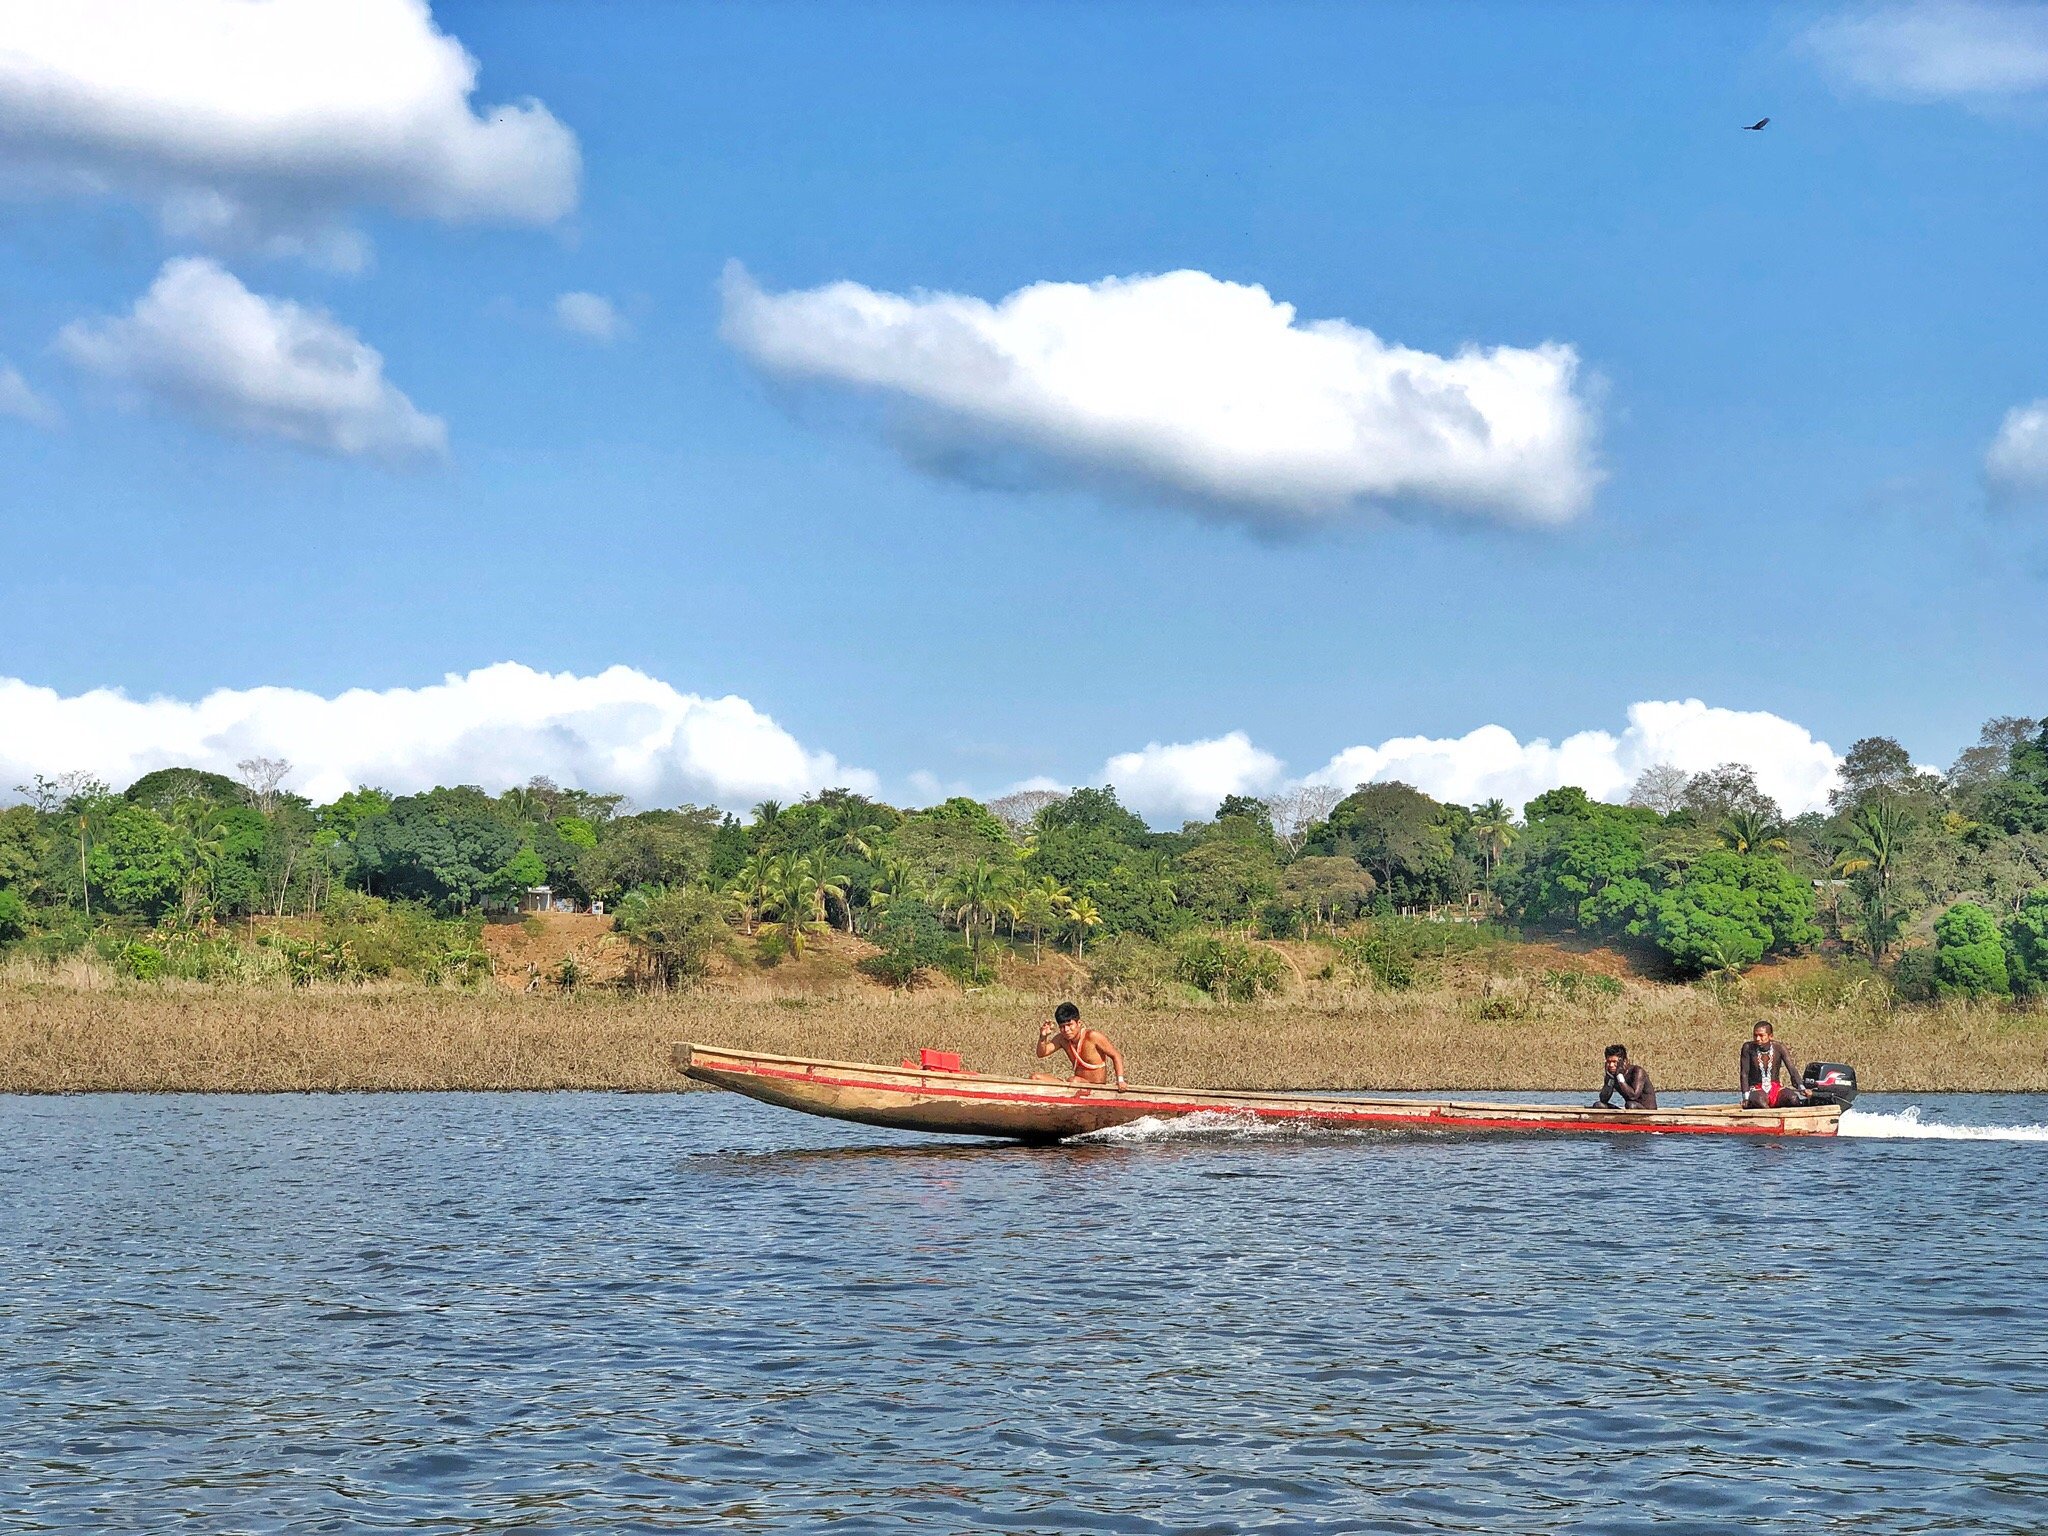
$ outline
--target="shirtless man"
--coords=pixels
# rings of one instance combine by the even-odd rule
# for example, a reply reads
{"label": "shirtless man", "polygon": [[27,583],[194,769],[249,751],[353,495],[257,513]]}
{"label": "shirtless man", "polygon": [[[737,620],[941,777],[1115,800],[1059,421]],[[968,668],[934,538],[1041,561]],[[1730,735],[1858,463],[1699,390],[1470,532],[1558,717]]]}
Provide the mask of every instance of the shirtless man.
{"label": "shirtless man", "polygon": [[[1112,1070],[1116,1087],[1125,1086],[1124,1062],[1120,1053],[1102,1032],[1082,1025],[1077,1005],[1063,1001],[1056,1009],[1053,1020],[1041,1025],[1034,1055],[1043,1059],[1063,1050],[1073,1068],[1072,1083],[1084,1085],[1102,1085],[1109,1081]],[[1044,1074],[1033,1074],[1034,1080],[1055,1081]]]}
{"label": "shirtless man", "polygon": [[1632,1110],[1653,1110],[1658,1107],[1655,1089],[1647,1070],[1639,1064],[1630,1062],[1626,1046],[1621,1044],[1608,1045],[1604,1058],[1605,1078],[1595,1107],[1605,1109],[1618,1107],[1613,1101],[1618,1095],[1620,1108]]}
{"label": "shirtless man", "polygon": [[[1800,1085],[1798,1068],[1783,1045],[1775,1042],[1773,1025],[1768,1021],[1759,1019],[1753,1027],[1752,1040],[1741,1047],[1738,1060],[1738,1080],[1744,1108],[1775,1107],[1784,1103],[1796,1104],[1804,1102],[1806,1097]],[[1779,1079],[1781,1072],[1786,1080],[1781,1086]]]}

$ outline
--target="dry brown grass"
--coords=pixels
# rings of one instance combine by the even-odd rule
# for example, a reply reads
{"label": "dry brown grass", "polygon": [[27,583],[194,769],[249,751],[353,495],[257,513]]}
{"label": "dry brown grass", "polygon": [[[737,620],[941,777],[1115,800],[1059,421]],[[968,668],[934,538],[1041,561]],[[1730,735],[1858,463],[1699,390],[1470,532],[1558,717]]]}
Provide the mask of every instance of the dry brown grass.
{"label": "dry brown grass", "polygon": [[[1029,1050],[1050,1000],[1020,993],[892,992],[865,985],[782,994],[716,987],[668,997],[600,993],[530,997],[407,988],[307,990],[112,983],[102,975],[16,972],[0,979],[0,1092],[589,1088],[664,1091],[682,1086],[669,1061],[672,1042],[693,1040],[812,1056],[892,1062],[926,1044],[959,1050],[979,1070],[1022,1074],[1035,1066]],[[1559,1002],[1539,987],[1497,982],[1378,994],[1325,985],[1255,1008],[1084,1004],[1089,1022],[1108,1031],[1126,1053],[1135,1080],[1208,1087],[1586,1091],[1597,1079],[1601,1047],[1623,1039],[1665,1089],[1728,1089],[1748,1021],[1768,1010],[1797,1056],[1853,1061],[1872,1090],[2048,1089],[2048,1016],[1978,1008],[1895,1010],[1861,997],[1833,1005],[1746,1001],[1705,990],[1631,983],[1615,996]]]}

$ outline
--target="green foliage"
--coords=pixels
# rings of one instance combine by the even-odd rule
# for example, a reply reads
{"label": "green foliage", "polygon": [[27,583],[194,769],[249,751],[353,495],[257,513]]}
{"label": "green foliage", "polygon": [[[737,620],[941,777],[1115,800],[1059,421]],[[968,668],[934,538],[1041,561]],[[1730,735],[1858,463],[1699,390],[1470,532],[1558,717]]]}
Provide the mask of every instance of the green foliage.
{"label": "green foliage", "polygon": [[426,902],[444,911],[472,911],[507,893],[508,866],[522,849],[523,835],[480,790],[461,786],[393,800],[387,813],[362,820],[353,840],[363,885],[385,897]]}
{"label": "green foliage", "polygon": [[241,785],[220,774],[188,767],[169,767],[145,774],[127,787],[122,796],[127,802],[166,814],[178,804],[195,800],[222,807],[246,805],[246,797]]}
{"label": "green foliage", "polygon": [[622,903],[617,914],[617,928],[630,940],[641,961],[645,980],[656,988],[669,989],[700,980],[713,957],[730,943],[726,899],[696,887],[633,891]]}
{"label": "green foliage", "polygon": [[1122,1002],[1157,1004],[1188,995],[1178,977],[1175,953],[1162,944],[1128,932],[1103,938],[1090,952],[1087,963],[1091,991],[1100,996]]}
{"label": "green foliage", "polygon": [[1007,865],[1015,859],[1017,848],[1006,826],[977,802],[958,798],[910,815],[878,842],[877,852],[909,869],[921,885],[930,890],[939,890],[976,865]]}
{"label": "green foliage", "polygon": [[1410,785],[1396,782],[1363,785],[1339,803],[1303,845],[1307,855],[1349,855],[1373,874],[1381,893],[1395,906],[1426,906],[1460,899],[1477,884],[1477,867],[1459,846],[1471,824],[1470,813],[1458,807],[1443,805]]}
{"label": "green foliage", "polygon": [[1187,850],[1178,862],[1177,893],[1180,904],[1200,919],[1217,924],[1245,921],[1258,906],[1274,897],[1282,874],[1268,835],[1257,841],[1225,836],[1212,837]]}
{"label": "green foliage", "polygon": [[1507,911],[1520,921],[1541,925],[1560,924],[1599,934],[1640,933],[1656,903],[1648,839],[1658,820],[1654,811],[1592,802],[1580,791],[1570,788],[1540,796],[1526,807],[1527,831],[1511,853],[1498,878],[1496,888]]}
{"label": "green foliage", "polygon": [[161,979],[166,973],[168,966],[164,951],[155,945],[144,941],[132,941],[122,947],[117,954],[117,967],[121,973],[138,980],[151,981]]}
{"label": "green foliage", "polygon": [[1719,850],[1705,854],[1683,871],[1675,883],[1657,896],[1649,933],[1678,972],[1695,975],[1736,970],[1752,965],[1766,953],[1787,952],[1818,941],[1811,884],[1798,879],[1775,856]]}
{"label": "green foliage", "polygon": [[1620,980],[1605,973],[1549,968],[1542,973],[1543,990],[1554,999],[1567,1004],[1618,997],[1623,993],[1624,987]]}
{"label": "green foliage", "polygon": [[1933,980],[1937,997],[2009,996],[2011,989],[2006,950],[1995,916],[1977,904],[1965,901],[1953,904],[1938,917],[1934,925],[1936,941]]}
{"label": "green foliage", "polygon": [[587,851],[597,848],[599,840],[597,832],[591,821],[579,816],[564,816],[555,819],[552,824],[554,830],[563,842],[576,849]]}
{"label": "green foliage", "polygon": [[1079,832],[1099,835],[1112,842],[1132,847],[1145,845],[1151,835],[1143,820],[1122,806],[1111,786],[1098,788],[1080,788],[1038,812],[1037,822],[1041,835]]}
{"label": "green foliage", "polygon": [[391,901],[345,890],[334,895],[318,924],[309,931],[272,932],[263,942],[279,955],[293,983],[357,981],[402,976],[434,984],[450,981],[467,985],[491,975],[490,960],[481,943],[479,923],[474,919],[443,919],[423,903]]}
{"label": "green foliage", "polygon": [[87,864],[93,887],[104,906],[116,912],[136,915],[152,920],[162,915],[179,897],[186,870],[177,835],[162,816],[144,807],[123,803],[108,812],[98,838],[90,848]]}
{"label": "green foliage", "polygon": [[878,952],[861,962],[863,971],[896,987],[906,987],[921,974],[935,971],[964,976],[971,961],[964,941],[944,927],[936,913],[924,902],[911,898],[892,902],[876,924],[872,936]]}
{"label": "green foliage", "polygon": [[32,928],[32,915],[28,904],[18,892],[12,889],[0,887],[0,945],[24,938]]}
{"label": "green foliage", "polygon": [[1358,915],[1372,899],[1377,885],[1372,875],[1347,855],[1303,855],[1286,866],[1279,881],[1279,901],[1317,922],[1334,923]]}
{"label": "green foliage", "polygon": [[2005,926],[2003,936],[2007,952],[2009,978],[2015,990],[2030,996],[2039,996],[2048,992],[2048,887],[2029,894],[2019,905]]}
{"label": "green foliage", "polygon": [[[727,820],[716,811],[687,806],[678,810],[647,812],[606,823],[594,846],[582,852],[576,864],[575,883],[585,894],[612,902],[634,887],[708,884],[715,878],[714,864],[721,839],[727,836]],[[564,837],[565,846],[575,849],[578,840]],[[735,822],[729,829],[734,836],[741,833]],[[720,883],[731,883],[729,871]]]}
{"label": "green foliage", "polygon": [[1288,973],[1285,963],[1274,951],[1252,942],[1197,933],[1180,939],[1174,953],[1175,978],[1204,992],[1222,1003],[1242,1002],[1281,991]]}

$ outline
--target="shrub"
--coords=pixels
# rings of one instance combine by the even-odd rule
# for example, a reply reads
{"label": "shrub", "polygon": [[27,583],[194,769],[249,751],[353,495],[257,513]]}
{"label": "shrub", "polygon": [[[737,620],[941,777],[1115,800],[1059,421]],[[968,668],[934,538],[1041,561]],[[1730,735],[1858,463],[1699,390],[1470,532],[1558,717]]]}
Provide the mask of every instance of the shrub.
{"label": "shrub", "polygon": [[616,927],[632,942],[642,962],[644,977],[649,984],[665,989],[701,979],[712,957],[730,942],[726,899],[700,888],[678,887],[633,891],[620,905]]}
{"label": "shrub", "polygon": [[2014,989],[2032,995],[2048,992],[2048,887],[2027,895],[2006,925],[2003,935],[2007,952],[2008,973]]}
{"label": "shrub", "polygon": [[1180,941],[1175,958],[1175,974],[1180,980],[1205,991],[1222,1003],[1245,1001],[1282,990],[1287,966],[1273,951],[1247,941],[1196,934]]}
{"label": "shrub", "polygon": [[1936,997],[2008,996],[2011,990],[2004,943],[1997,922],[1989,911],[1973,902],[1956,902],[1935,921],[1936,950],[1932,971]]}
{"label": "shrub", "polygon": [[1934,973],[1937,953],[1931,948],[1922,947],[1905,950],[1899,954],[1892,968],[1891,982],[1899,997],[1905,1001],[1919,1003],[1931,1001],[1935,995]]}
{"label": "shrub", "polygon": [[28,905],[18,893],[10,889],[0,889],[0,943],[8,943],[22,938],[29,932],[31,921]]}
{"label": "shrub", "polygon": [[861,962],[861,968],[871,976],[897,987],[907,987],[921,974],[931,971],[959,973],[970,963],[966,944],[945,928],[931,908],[921,901],[902,899],[891,903],[871,932],[878,951]]}
{"label": "shrub", "polygon": [[1088,954],[1091,991],[1110,1000],[1155,1004],[1170,999],[1179,989],[1174,955],[1163,946],[1135,934],[1116,934],[1100,940]]}
{"label": "shrub", "polygon": [[1570,1002],[1620,996],[1625,988],[1617,978],[1601,973],[1552,968],[1544,971],[1542,979],[1543,988],[1559,1001]]}
{"label": "shrub", "polygon": [[1374,923],[1361,932],[1348,935],[1335,941],[1338,970],[1355,985],[1376,985],[1389,990],[1406,990],[1416,985],[1419,977],[1415,951],[1403,924],[1389,921]]}
{"label": "shrub", "polygon": [[117,966],[122,973],[139,980],[152,981],[162,978],[167,970],[166,955],[156,945],[141,941],[131,941],[119,951]]}

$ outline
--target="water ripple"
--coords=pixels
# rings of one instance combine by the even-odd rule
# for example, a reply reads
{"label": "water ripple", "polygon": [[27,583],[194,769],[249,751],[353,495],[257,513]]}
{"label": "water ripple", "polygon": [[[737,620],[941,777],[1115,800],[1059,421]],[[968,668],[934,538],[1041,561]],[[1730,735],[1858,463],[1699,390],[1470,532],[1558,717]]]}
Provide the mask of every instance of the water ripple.
{"label": "water ripple", "polygon": [[[2048,1161],[2039,1148],[1973,1136],[1782,1144],[1246,1134],[1230,1124],[1059,1150],[916,1143],[716,1097],[423,1096],[0,1100],[0,1361],[0,1527],[12,1531],[225,1531],[1454,1532],[2029,1529],[2048,1499],[2048,1355],[2040,1338]],[[1873,1124],[2048,1123],[2048,1100],[2008,1098],[1915,1115],[1875,1103]]]}

